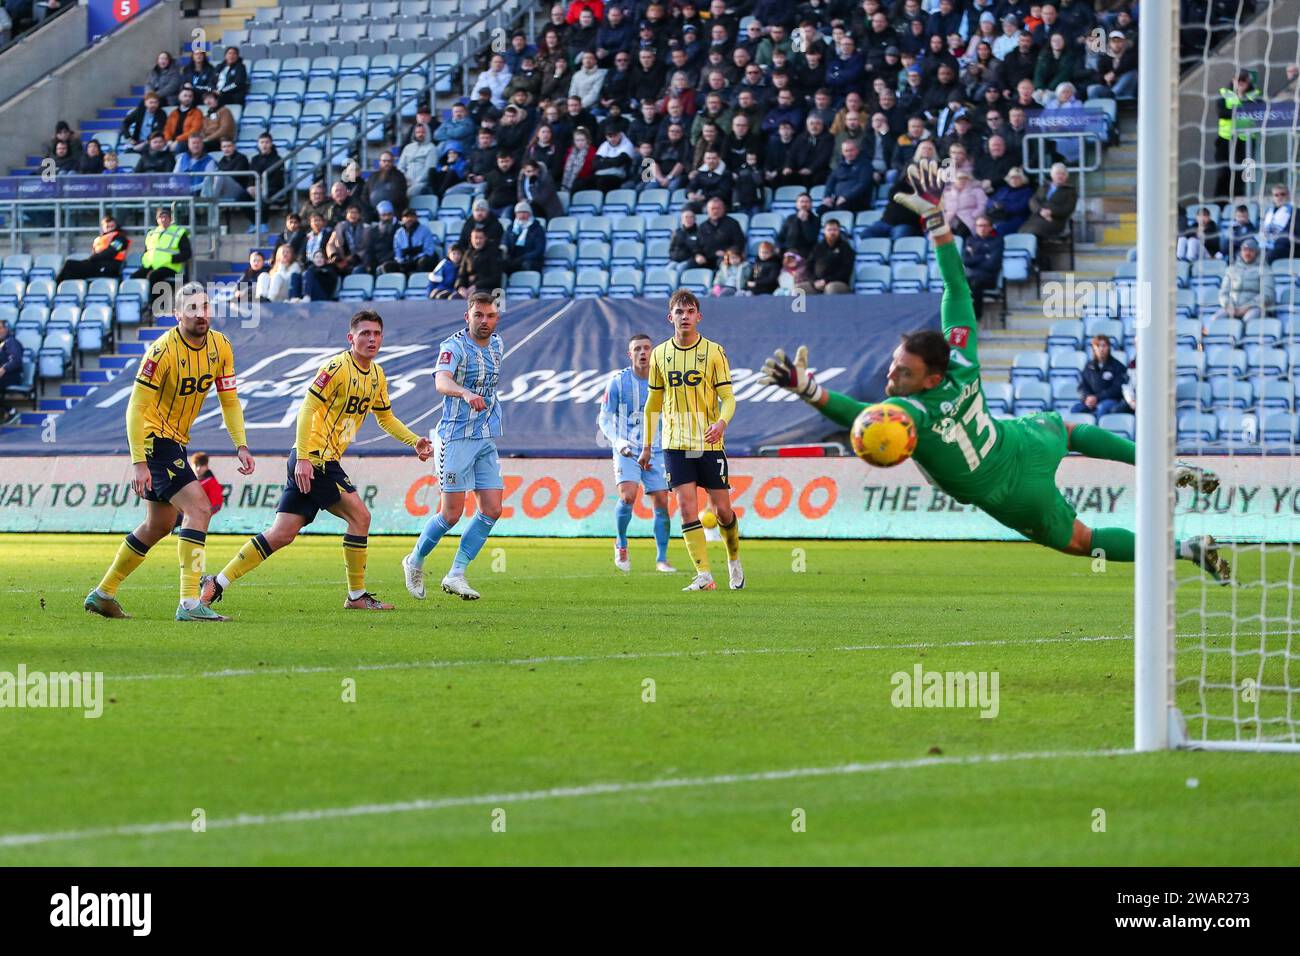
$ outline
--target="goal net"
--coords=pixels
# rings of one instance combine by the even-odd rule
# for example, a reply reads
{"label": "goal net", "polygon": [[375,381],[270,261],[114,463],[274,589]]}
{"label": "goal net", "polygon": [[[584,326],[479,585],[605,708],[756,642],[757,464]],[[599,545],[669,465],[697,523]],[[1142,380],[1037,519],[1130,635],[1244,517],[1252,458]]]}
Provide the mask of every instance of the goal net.
{"label": "goal net", "polygon": [[[1297,3],[1235,3],[1229,20],[1224,5],[1165,2],[1142,6],[1142,37],[1179,37],[1179,42],[1140,43],[1137,274],[1138,429],[1136,623],[1136,746],[1300,751],[1300,641],[1295,583],[1300,532],[1300,486],[1296,474],[1300,364],[1300,249],[1291,209],[1297,184]],[[1191,562],[1175,559],[1175,543],[1210,536],[1232,566],[1231,585],[1223,586]],[[1172,486],[1179,461],[1210,468],[1222,481],[1213,493]]]}

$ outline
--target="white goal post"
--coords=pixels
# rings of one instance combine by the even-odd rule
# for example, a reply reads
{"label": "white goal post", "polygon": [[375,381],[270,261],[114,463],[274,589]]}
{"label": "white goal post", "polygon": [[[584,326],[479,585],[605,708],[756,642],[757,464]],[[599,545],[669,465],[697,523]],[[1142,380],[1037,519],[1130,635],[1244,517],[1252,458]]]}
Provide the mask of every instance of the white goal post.
{"label": "white goal post", "polygon": [[[1200,532],[1205,520],[1177,494],[1173,484],[1180,406],[1177,342],[1187,334],[1177,326],[1179,268],[1186,284],[1205,261],[1177,262],[1176,245],[1185,225],[1179,187],[1179,0],[1142,0],[1139,48],[1137,164],[1137,293],[1134,301],[1137,357],[1134,748],[1139,752],[1173,748],[1300,752],[1300,605],[1294,601],[1300,541],[1285,540],[1300,518],[1274,518],[1273,533],[1261,533],[1268,515],[1219,518],[1225,556],[1234,562],[1232,587],[1222,588],[1189,563],[1175,561],[1175,537]],[[1224,489],[1255,480],[1257,493],[1269,490],[1255,475],[1289,473],[1298,450],[1293,427],[1288,460],[1266,461],[1264,437],[1253,430],[1264,417],[1263,405],[1249,405],[1257,423],[1206,449],[1224,469]],[[1205,66],[1206,107],[1201,115],[1182,119],[1202,125],[1202,156],[1183,159],[1207,164],[1218,123],[1216,91],[1241,69],[1257,71],[1264,98],[1279,88],[1266,60],[1239,54],[1235,36]],[[1202,175],[1199,200],[1220,209],[1256,202],[1265,211],[1275,183],[1296,187],[1296,164],[1283,162],[1243,177],[1230,190],[1230,207],[1203,186],[1216,178]],[[1298,311],[1278,313],[1284,328],[1281,344],[1300,343],[1300,275],[1272,273],[1293,286],[1289,296]],[[1227,384],[1257,395],[1266,372],[1251,365],[1243,380]],[[1239,343],[1243,351],[1274,346],[1256,322],[1260,338],[1252,343],[1249,330]],[[1191,307],[1203,328],[1209,320],[1204,298]],[[1231,249],[1214,265],[1215,274],[1232,261]],[[1300,372],[1292,362],[1288,372],[1300,383]],[[1300,247],[1291,253],[1300,262]]]}

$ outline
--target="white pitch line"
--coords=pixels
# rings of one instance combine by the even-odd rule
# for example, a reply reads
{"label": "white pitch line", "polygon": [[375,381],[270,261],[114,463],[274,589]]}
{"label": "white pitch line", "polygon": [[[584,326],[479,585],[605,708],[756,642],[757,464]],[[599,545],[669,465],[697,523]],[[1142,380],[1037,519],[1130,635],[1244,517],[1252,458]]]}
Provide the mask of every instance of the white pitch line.
{"label": "white pitch line", "polygon": [[[1036,760],[1131,755],[1131,750],[1029,752],[953,757],[933,757],[754,772],[725,774],[703,777],[589,784],[537,790],[423,799],[377,804],[301,810],[270,814],[242,814],[227,818],[209,819],[206,824],[207,831],[431,811],[481,805],[501,806],[518,803],[741,784],[876,773],[940,766],[963,766]],[[0,848],[6,848],[107,838],[146,836],[191,831],[190,819],[65,831],[0,834]]]}
{"label": "white pitch line", "polygon": [[850,653],[873,651],[905,651],[915,649],[935,649],[1125,641],[1132,641],[1132,636],[1085,636],[1079,637],[977,640],[942,642],[902,642],[895,644],[869,644],[836,646],[823,648],[807,647],[745,648],[605,654],[601,655],[560,655],[527,657],[368,663],[332,665],[250,668],[233,668],[187,674],[173,673],[112,675],[106,678],[113,681],[139,681],[185,679],[215,679],[263,675],[306,675],[324,673],[458,668],[473,666],[512,666],[592,662],[787,654]]}

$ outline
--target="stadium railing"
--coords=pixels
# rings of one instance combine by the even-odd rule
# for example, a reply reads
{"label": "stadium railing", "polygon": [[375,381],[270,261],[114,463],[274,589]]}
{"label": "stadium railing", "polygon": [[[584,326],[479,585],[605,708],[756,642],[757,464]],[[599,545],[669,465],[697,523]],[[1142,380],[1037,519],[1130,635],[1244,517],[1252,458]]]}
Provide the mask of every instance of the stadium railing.
{"label": "stadium railing", "polygon": [[[68,253],[78,237],[98,235],[101,217],[110,213],[120,218],[129,211],[142,210],[145,228],[152,228],[151,211],[164,204],[186,211],[183,224],[191,230],[193,242],[202,228],[209,241],[208,252],[215,252],[222,210],[248,209],[259,232],[262,224],[262,204],[250,198],[246,201],[219,199],[210,194],[223,179],[235,179],[251,186],[257,181],[255,172],[208,171],[191,173],[60,176],[48,181],[35,177],[0,177],[0,212],[11,250],[24,249],[23,238],[53,239],[60,252]],[[193,189],[192,180],[205,180],[199,190]],[[119,219],[125,227],[129,220]]]}
{"label": "stadium railing", "polygon": [[[317,177],[317,168],[343,165],[350,156],[345,154],[342,162],[335,162],[341,151],[334,146],[334,133],[342,124],[354,124],[359,131],[358,158],[363,170],[369,168],[370,134],[377,129],[400,129],[403,108],[426,99],[433,102],[432,90],[446,77],[438,72],[438,56],[454,51],[459,55],[457,66],[462,76],[462,91],[468,93],[468,68],[472,54],[483,42],[483,37],[512,23],[518,14],[524,13],[531,19],[536,14],[535,6],[523,0],[497,0],[468,27],[436,43],[422,58],[399,69],[384,86],[366,93],[348,112],[334,119],[308,138],[298,142],[274,165],[262,174],[259,192],[266,202],[274,204],[287,200],[292,208],[297,206],[299,193]],[[318,151],[322,157],[309,172],[298,168],[305,149]],[[273,194],[268,193],[269,177],[279,170],[284,170],[285,188]],[[380,100],[387,100],[391,106],[382,115],[370,113],[371,105]],[[421,86],[402,89],[403,80],[417,75],[425,81]],[[343,148],[345,153],[353,147],[349,144]]]}

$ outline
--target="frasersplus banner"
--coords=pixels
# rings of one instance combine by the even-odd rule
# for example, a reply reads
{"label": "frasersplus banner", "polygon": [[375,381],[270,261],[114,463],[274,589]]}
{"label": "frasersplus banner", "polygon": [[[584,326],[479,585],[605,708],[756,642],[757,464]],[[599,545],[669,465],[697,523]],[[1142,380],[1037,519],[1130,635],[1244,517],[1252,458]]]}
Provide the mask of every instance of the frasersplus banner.
{"label": "frasersplus banner", "polygon": [[[841,429],[793,396],[757,381],[765,359],[779,346],[790,352],[806,343],[820,382],[864,399],[882,395],[892,353],[902,332],[939,327],[937,294],[863,297],[811,296],[799,312],[792,297],[746,297],[704,301],[701,333],[723,345],[730,361],[738,410],[726,434],[727,449],[734,455],[756,454],[762,445],[817,442]],[[505,433],[498,443],[503,455],[592,457],[608,452],[609,444],[596,426],[597,412],[610,373],[628,366],[627,341],[633,333],[649,334],[659,343],[671,335],[665,300],[507,301],[498,329],[507,348],[497,389]],[[324,361],[347,347],[348,322],[357,303],[265,304],[246,318],[217,319],[213,326],[231,339],[250,446],[254,453],[286,452],[294,443],[297,411],[307,387]],[[428,433],[438,423],[442,406],[432,375],[439,343],[464,326],[465,305],[442,301],[365,302],[383,315],[386,335],[380,357],[396,415],[418,432]],[[0,437],[0,455],[126,454],[124,417],[135,371],[134,365],[56,419],[53,437],[36,428]],[[189,450],[219,451],[230,446],[215,396],[210,394],[190,434]],[[368,418],[347,456],[394,455],[401,448]]]}
{"label": "frasersplus banner", "polygon": [[[746,537],[1024,540],[974,508],[956,502],[928,484],[912,462],[890,470],[873,469],[852,458],[826,459],[735,458],[730,462],[734,501]],[[144,510],[129,486],[129,459],[120,455],[5,458],[0,485],[0,531],[128,532],[140,522]],[[496,535],[566,537],[609,536],[618,492],[609,459],[546,459],[502,459],[505,489],[503,514]],[[1294,541],[1300,533],[1300,469],[1295,458],[1199,458],[1223,477],[1221,490],[1208,498],[1180,491],[1178,533],[1208,533],[1227,539]],[[438,499],[437,481],[428,468],[411,455],[345,461],[345,466],[373,515],[371,534],[418,534]],[[1074,457],[1064,460],[1057,474],[1058,486],[1089,526],[1134,526],[1134,469],[1117,463]],[[232,455],[212,455],[213,472],[224,485],[226,504],[213,520],[210,532],[250,534],[269,526],[284,483],[286,459],[276,456],[260,457],[254,477],[238,476]],[[638,500],[631,534],[649,537],[651,515],[645,500]],[[308,531],[341,535],[343,522],[323,513]]]}

